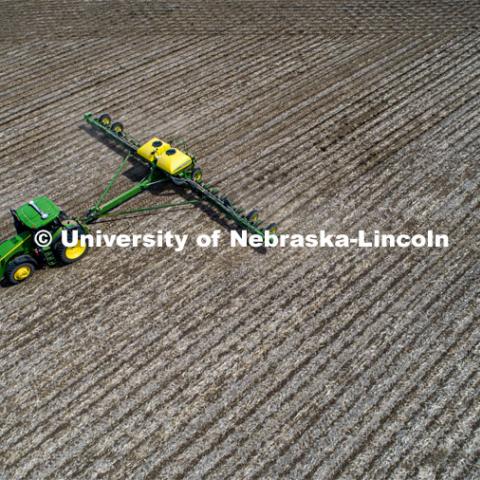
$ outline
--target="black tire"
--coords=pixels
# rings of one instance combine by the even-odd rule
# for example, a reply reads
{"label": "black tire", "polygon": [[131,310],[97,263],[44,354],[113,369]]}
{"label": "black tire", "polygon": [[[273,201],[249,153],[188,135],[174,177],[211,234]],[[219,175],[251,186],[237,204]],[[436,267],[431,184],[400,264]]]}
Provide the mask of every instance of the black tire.
{"label": "black tire", "polygon": [[100,115],[98,119],[99,122],[104,126],[109,128],[111,126],[112,122],[112,120],[109,114],[105,113],[101,115]]}
{"label": "black tire", "polygon": [[228,198],[229,197],[222,197],[221,199],[224,205],[228,207],[232,207],[232,203],[231,202]]}
{"label": "black tire", "polygon": [[[89,249],[88,245],[83,246],[79,244],[74,247],[66,247],[62,242],[60,238],[55,244],[53,248],[55,256],[61,264],[68,265],[74,263],[78,261],[86,255]],[[80,235],[84,233],[82,228],[71,228],[69,231],[69,241],[72,237],[70,236],[73,231],[78,231]]]}
{"label": "black tire", "polygon": [[269,225],[263,230],[268,231],[273,235],[277,235],[278,233],[278,225],[275,223],[273,223]]}
{"label": "black tire", "polygon": [[118,122],[114,122],[111,127],[111,130],[115,132],[116,134],[121,136],[122,135],[124,131],[124,127],[122,123]]}
{"label": "black tire", "polygon": [[257,210],[253,210],[249,212],[246,217],[249,222],[254,223],[258,222],[259,218],[259,211]]}
{"label": "black tire", "polygon": [[194,182],[199,183],[202,181],[203,177],[202,170],[199,168],[197,167],[192,170],[192,174],[191,177]]}
{"label": "black tire", "polygon": [[[37,263],[30,255],[22,255],[15,258],[9,262],[6,268],[5,275],[6,281],[12,285],[16,285],[26,280],[32,276],[35,271]],[[23,272],[27,272],[26,276],[23,276]]]}

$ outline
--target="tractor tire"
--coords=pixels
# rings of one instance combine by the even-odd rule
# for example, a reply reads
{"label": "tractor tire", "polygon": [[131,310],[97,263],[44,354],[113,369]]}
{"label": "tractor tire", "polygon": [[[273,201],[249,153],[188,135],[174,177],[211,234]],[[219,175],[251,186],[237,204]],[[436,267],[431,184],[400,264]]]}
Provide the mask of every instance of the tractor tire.
{"label": "tractor tire", "polygon": [[114,122],[111,127],[111,130],[118,135],[122,135],[124,131],[124,127],[122,123],[118,122]]}
{"label": "tractor tire", "polygon": [[112,123],[112,120],[109,114],[104,113],[99,116],[98,120],[102,125],[106,127],[110,127]]}
{"label": "tractor tire", "polygon": [[[77,245],[69,247],[65,246],[61,241],[60,238],[55,244],[53,248],[55,256],[60,263],[64,265],[68,265],[74,263],[78,261],[86,255],[89,249],[87,245],[82,246],[79,239]],[[74,228],[68,230],[71,231],[77,230],[80,234],[84,233],[81,228]]]}
{"label": "tractor tire", "polygon": [[16,285],[26,280],[32,276],[35,271],[37,263],[31,256],[27,255],[22,255],[15,258],[9,262],[6,268],[5,275],[6,280],[12,285]]}

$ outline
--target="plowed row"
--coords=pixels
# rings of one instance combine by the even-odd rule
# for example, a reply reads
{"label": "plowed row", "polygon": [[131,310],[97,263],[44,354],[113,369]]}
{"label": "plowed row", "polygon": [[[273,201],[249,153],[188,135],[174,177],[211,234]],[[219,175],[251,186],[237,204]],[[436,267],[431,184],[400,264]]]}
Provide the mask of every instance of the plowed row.
{"label": "plowed row", "polygon": [[[166,15],[165,27],[180,19],[194,23],[191,36],[150,37],[127,30],[122,37],[109,31],[119,19],[109,12],[103,20],[109,35],[92,34],[103,25],[97,3],[65,14],[56,2],[32,2],[32,13],[39,21],[21,38],[11,29],[21,13],[8,1],[2,7],[11,20],[0,56],[0,160],[2,237],[12,232],[8,209],[39,194],[47,194],[73,214],[82,214],[93,204],[122,156],[81,128],[84,111],[108,111],[136,137],[184,138],[201,163],[205,177],[247,209],[258,207],[266,220],[279,221],[284,232],[316,233],[322,228],[335,234],[379,230],[391,233],[422,233],[429,229],[451,236],[449,249],[283,249],[261,253],[247,249],[202,249],[192,246],[181,254],[165,249],[96,249],[76,266],[41,271],[25,285],[0,290],[0,361],[1,367],[0,478],[21,478],[219,478],[339,478],[477,478],[479,451],[479,210],[480,38],[472,24],[478,9],[453,7],[446,1],[431,16],[432,2],[417,2],[416,22],[409,1],[382,10],[377,2],[366,2],[363,9],[337,2],[274,2],[277,8],[258,2],[192,4],[190,11],[180,3],[153,7],[152,15]],[[154,233],[159,229],[194,235],[227,228],[219,218],[194,207],[98,225],[105,233]],[[259,22],[264,16],[271,35],[248,26],[246,5]],[[143,3],[119,2],[135,18],[144,18]],[[150,191],[131,206],[146,206],[164,197]],[[92,21],[66,36],[78,15],[85,15]],[[230,24],[229,35],[205,35]],[[406,19],[406,29],[394,28],[396,16]],[[60,22],[54,37],[49,30],[53,17]],[[115,191],[132,185],[124,175]],[[303,31],[291,32],[292,21]]]}

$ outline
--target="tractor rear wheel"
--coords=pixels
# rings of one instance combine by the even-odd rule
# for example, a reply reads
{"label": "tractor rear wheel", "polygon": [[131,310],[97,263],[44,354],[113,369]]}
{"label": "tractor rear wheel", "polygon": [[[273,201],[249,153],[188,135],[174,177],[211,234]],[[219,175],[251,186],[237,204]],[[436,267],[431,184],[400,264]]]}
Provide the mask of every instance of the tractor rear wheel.
{"label": "tractor rear wheel", "polygon": [[106,127],[110,127],[112,120],[110,116],[110,115],[105,113],[105,114],[100,115],[98,119],[101,124]]}
{"label": "tractor rear wheel", "polygon": [[[54,246],[55,255],[59,262],[65,265],[71,264],[76,262],[86,255],[88,251],[88,245],[81,245],[81,241],[78,237],[77,243],[72,246],[65,246],[60,239]],[[71,239],[71,232],[75,230],[79,232],[79,237],[84,232],[79,228],[69,229],[69,242]]]}
{"label": "tractor rear wheel", "polygon": [[15,285],[20,283],[26,280],[32,276],[35,270],[36,261],[29,255],[22,255],[10,261],[6,268],[5,275],[6,279],[10,284]]}

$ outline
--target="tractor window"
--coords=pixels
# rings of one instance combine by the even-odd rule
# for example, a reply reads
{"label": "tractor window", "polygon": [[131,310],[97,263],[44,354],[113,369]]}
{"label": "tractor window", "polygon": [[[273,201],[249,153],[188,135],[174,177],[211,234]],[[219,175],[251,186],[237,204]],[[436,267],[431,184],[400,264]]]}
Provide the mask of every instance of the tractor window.
{"label": "tractor window", "polygon": [[166,154],[170,156],[171,155],[175,154],[176,153],[176,149],[170,149],[166,151]]}
{"label": "tractor window", "polygon": [[154,141],[152,144],[153,147],[157,148],[162,146],[163,144],[163,142],[159,141]]}
{"label": "tractor window", "polygon": [[19,234],[23,232],[28,231],[28,228],[20,222],[16,214],[15,210],[11,209],[10,211],[12,215],[13,219],[14,227],[17,233]]}

